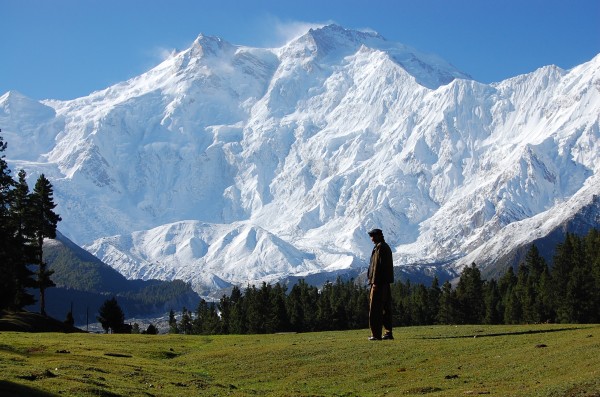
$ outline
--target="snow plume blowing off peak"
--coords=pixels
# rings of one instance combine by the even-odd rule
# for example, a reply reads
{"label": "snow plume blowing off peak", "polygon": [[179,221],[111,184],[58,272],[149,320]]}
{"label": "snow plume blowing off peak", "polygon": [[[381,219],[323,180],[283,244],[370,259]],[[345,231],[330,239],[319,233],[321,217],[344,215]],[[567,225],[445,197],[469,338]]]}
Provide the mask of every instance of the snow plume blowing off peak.
{"label": "snow plume blowing off peak", "polygon": [[354,277],[365,270],[372,245],[366,231],[380,227],[393,250],[397,270],[412,274],[456,274],[468,260],[485,266],[505,251],[540,238],[597,201],[599,163],[600,57],[570,70],[548,67],[494,84],[480,84],[442,59],[387,40],[375,33],[348,30],[334,24],[312,29],[278,48],[255,48],[231,44],[220,38],[200,35],[193,44],[142,75],[75,100],[38,102],[11,92],[0,97],[0,122],[4,139],[10,144],[5,156],[13,169],[24,168],[32,179],[43,172],[53,183],[61,232],[130,278],[186,279],[204,296],[230,286],[306,277],[323,281],[340,276]]}

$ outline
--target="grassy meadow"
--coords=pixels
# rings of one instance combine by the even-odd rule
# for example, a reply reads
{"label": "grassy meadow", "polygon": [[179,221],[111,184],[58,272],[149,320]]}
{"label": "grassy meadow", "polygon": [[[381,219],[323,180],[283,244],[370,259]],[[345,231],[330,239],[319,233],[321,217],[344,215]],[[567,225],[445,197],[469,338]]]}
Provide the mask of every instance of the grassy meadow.
{"label": "grassy meadow", "polygon": [[369,342],[367,330],[294,334],[203,336],[168,335],[122,335],[0,332],[0,395],[5,396],[283,396],[344,396],[409,396],[414,395],[447,396],[487,395],[494,396],[600,396],[600,325],[542,325],[520,326],[430,326],[399,328],[395,330],[395,341]]}

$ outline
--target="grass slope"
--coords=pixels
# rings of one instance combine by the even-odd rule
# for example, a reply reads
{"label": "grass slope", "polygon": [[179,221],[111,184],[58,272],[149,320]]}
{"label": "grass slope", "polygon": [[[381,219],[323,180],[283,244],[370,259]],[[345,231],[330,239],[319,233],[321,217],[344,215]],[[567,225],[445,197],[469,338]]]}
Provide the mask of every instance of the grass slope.
{"label": "grass slope", "polygon": [[117,335],[0,332],[0,395],[47,396],[291,396],[402,396],[409,395],[452,396],[479,395],[506,396],[600,396],[600,325],[533,325],[529,326],[441,326],[397,328],[394,341],[368,342],[367,331],[357,331],[243,336]]}

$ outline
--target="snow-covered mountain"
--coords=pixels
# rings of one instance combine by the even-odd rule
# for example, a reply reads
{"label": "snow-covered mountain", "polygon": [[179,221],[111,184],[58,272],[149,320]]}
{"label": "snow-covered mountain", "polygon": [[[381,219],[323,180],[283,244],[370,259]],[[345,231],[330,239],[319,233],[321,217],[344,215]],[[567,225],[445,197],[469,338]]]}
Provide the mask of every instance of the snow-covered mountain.
{"label": "snow-covered mountain", "polygon": [[389,41],[377,34],[354,31],[332,25],[310,31],[280,48],[252,48],[234,45],[215,37],[200,35],[190,48],[174,55],[147,73],[85,97],[67,101],[34,101],[12,91],[0,97],[0,127],[9,147],[5,154],[13,169],[23,168],[34,178],[43,171],[54,185],[61,232],[130,278],[185,279],[203,294],[223,287],[311,275],[357,273],[365,267],[372,245],[365,231],[377,226],[383,229],[397,265],[428,272],[440,267],[452,272],[473,261],[486,265],[505,251],[543,236],[591,203],[600,192],[600,55],[568,72],[553,65],[494,84],[480,84],[441,59]]}

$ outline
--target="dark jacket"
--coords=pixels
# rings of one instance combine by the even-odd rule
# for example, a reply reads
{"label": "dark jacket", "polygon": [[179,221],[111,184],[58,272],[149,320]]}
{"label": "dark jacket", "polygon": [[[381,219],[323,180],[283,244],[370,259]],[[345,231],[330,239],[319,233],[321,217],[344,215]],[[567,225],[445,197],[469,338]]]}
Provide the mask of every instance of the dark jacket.
{"label": "dark jacket", "polygon": [[393,260],[391,248],[389,246],[384,240],[376,244],[372,252],[368,274],[369,284],[381,284],[388,283],[390,284],[394,282]]}

